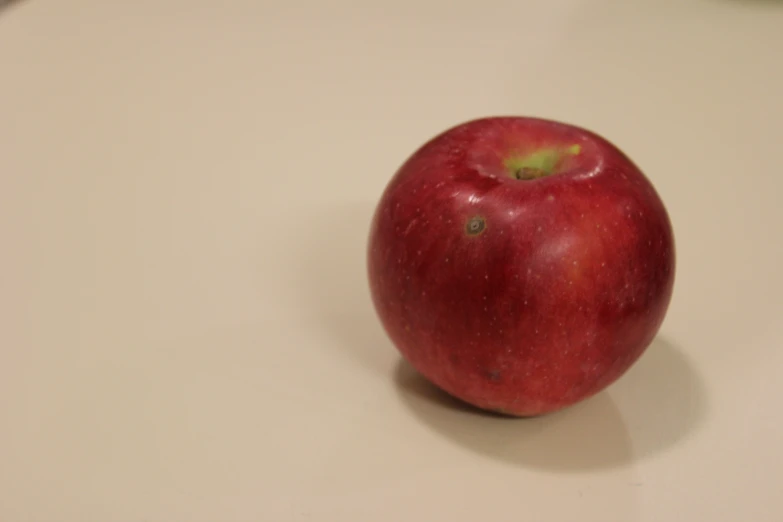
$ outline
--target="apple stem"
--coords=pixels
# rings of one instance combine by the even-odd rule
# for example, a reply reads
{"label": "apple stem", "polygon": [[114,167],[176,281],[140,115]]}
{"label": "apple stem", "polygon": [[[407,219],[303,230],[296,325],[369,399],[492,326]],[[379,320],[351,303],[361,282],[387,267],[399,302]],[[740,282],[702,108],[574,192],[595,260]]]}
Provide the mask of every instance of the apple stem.
{"label": "apple stem", "polygon": [[531,180],[536,179],[547,176],[548,172],[543,169],[532,167],[523,167],[515,171],[515,178],[518,180]]}

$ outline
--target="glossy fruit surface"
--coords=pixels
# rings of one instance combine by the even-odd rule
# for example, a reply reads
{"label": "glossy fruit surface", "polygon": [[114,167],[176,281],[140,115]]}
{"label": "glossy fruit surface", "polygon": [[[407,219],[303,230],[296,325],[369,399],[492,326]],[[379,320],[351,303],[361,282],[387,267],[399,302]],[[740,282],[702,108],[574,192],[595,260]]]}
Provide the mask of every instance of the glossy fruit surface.
{"label": "glossy fruit surface", "polygon": [[368,249],[368,275],[374,306],[388,335],[404,357],[428,380],[452,395],[478,407],[519,416],[537,415],[564,408],[599,392],[620,377],[644,352],[662,323],[672,296],[675,268],[674,239],[668,214],[654,187],[634,163],[613,144],[593,132],[572,125],[536,118],[493,116],[456,125],[424,144],[395,173],[380,199],[371,226]]}

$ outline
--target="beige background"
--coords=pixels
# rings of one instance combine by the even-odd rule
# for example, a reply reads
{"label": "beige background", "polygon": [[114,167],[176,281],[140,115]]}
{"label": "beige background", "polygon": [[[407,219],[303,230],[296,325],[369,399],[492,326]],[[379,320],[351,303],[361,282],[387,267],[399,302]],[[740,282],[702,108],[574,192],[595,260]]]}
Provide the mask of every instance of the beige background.
{"label": "beige background", "polygon": [[[336,521],[733,521],[783,521],[783,380],[781,146],[783,139],[783,3],[770,0],[574,0],[557,2],[397,0],[382,8],[357,1],[303,2],[146,0],[129,2],[27,0],[0,10],[0,520],[4,522]],[[364,242],[372,207],[395,168],[421,142],[454,123],[489,114],[533,114],[586,125],[618,143],[650,176],[669,208],[676,232],[679,261],[675,297],[659,337],[639,364],[609,391],[567,412],[527,422],[481,416],[444,400],[400,362],[371,310],[364,279]]]}

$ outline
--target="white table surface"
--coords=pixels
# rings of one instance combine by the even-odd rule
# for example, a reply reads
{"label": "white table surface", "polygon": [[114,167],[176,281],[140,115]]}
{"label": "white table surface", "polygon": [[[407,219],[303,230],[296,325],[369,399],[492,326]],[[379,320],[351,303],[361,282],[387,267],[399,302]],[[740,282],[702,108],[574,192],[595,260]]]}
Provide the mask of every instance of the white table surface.
{"label": "white table surface", "polygon": [[[0,10],[0,519],[4,522],[398,521],[779,522],[783,519],[783,304],[783,204],[783,2],[771,0],[505,1],[398,0],[381,4],[343,0],[329,2],[22,0]],[[404,365],[379,326],[366,289],[364,251],[371,210],[400,161],[428,138],[459,121],[496,113],[537,115],[587,126],[616,142],[645,170],[669,208],[676,236],[678,260],[674,298],[660,335],[637,365],[610,389],[579,406],[545,418],[517,421],[478,415],[445,402]]]}

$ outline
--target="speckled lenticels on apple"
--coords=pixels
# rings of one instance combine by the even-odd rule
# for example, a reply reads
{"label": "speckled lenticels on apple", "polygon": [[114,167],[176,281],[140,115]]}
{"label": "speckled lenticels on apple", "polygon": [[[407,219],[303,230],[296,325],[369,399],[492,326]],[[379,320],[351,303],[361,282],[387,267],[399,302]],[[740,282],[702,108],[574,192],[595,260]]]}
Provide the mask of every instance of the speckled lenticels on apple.
{"label": "speckled lenticels on apple", "polygon": [[648,347],[663,321],[672,296],[675,268],[674,237],[666,208],[648,178],[619,148],[595,133],[573,125],[538,118],[498,117],[468,121],[437,135],[412,154],[394,174],[381,197],[372,221],[368,249],[368,275],[374,306],[389,337],[407,361],[427,379],[450,394],[477,407],[518,416],[538,415],[566,407],[600,392],[627,371]]}

